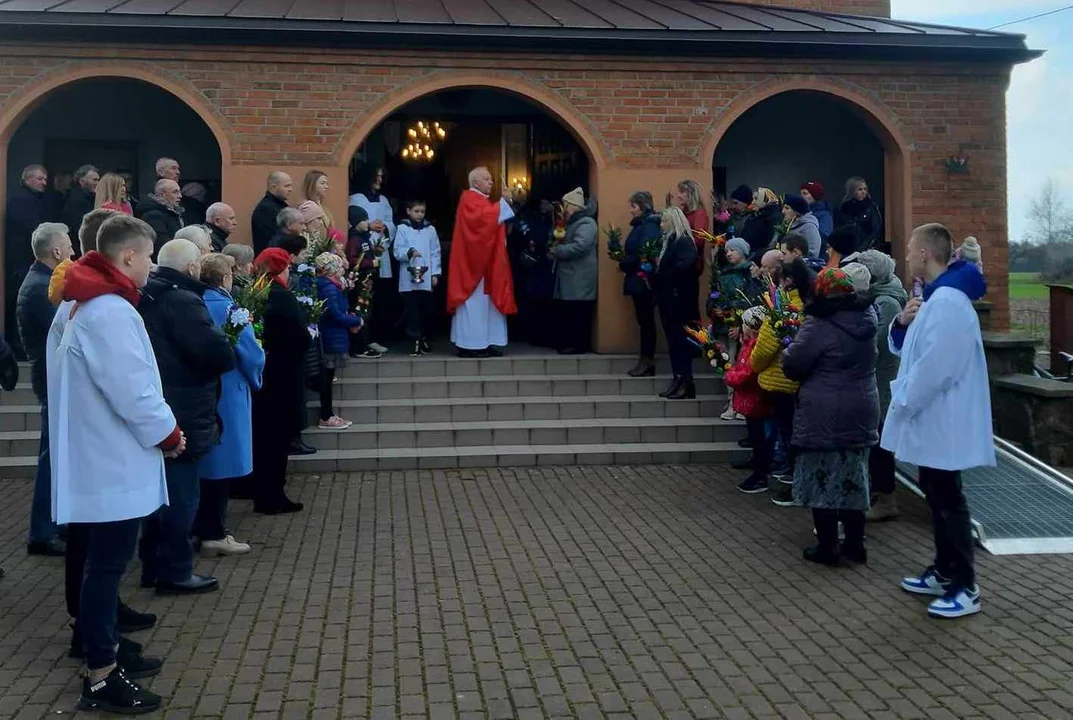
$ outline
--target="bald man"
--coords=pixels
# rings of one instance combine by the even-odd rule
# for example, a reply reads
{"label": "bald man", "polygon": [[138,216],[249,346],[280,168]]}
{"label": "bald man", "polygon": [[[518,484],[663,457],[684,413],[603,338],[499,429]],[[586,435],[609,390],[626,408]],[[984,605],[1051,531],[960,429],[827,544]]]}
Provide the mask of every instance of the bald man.
{"label": "bald man", "polygon": [[138,204],[137,213],[138,217],[150,225],[156,234],[156,241],[154,245],[154,258],[163,245],[173,239],[176,233],[186,224],[183,216],[182,197],[179,185],[174,180],[161,179],[156,182],[153,192],[142,202]]}
{"label": "bald man", "polygon": [[228,243],[228,239],[237,226],[237,220],[234,208],[224,203],[218,202],[209,206],[206,211],[206,224],[211,232],[213,252],[220,253]]}
{"label": "bald man", "polygon": [[293,191],[293,181],[287,173],[277,170],[270,173],[267,180],[267,189],[265,195],[253,211],[251,218],[251,226],[254,250],[258,254],[267,248],[276,232],[277,228],[276,220],[280,212],[288,206],[288,201]]}

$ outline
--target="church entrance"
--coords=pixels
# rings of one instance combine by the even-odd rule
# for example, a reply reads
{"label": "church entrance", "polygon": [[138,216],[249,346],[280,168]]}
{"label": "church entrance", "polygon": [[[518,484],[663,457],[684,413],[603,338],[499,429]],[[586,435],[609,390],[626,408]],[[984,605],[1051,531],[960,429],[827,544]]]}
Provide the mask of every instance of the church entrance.
{"label": "church entrance", "polygon": [[[589,196],[590,172],[588,156],[571,133],[538,105],[510,92],[486,88],[460,88],[429,94],[404,105],[373,130],[359,147],[350,165],[351,194],[362,192],[362,181],[375,167],[384,169],[382,193],[390,201],[396,225],[407,219],[407,204],[413,200],[425,201],[428,222],[435,227],[441,243],[443,278],[434,292],[433,343],[435,351],[449,351],[450,318],[446,313],[446,277],[449,267],[454,218],[460,196],[468,187],[468,174],[476,166],[487,166],[493,177],[493,199],[497,199],[504,184],[512,188],[516,218],[508,226],[508,243],[519,315],[508,320],[510,342],[540,340],[551,320],[550,303],[554,280],[550,264],[530,253],[530,243],[541,244],[553,228],[553,217],[541,213],[541,201],[557,202],[565,193],[580,185]],[[390,305],[389,328],[383,332],[394,354],[406,349],[404,303],[396,296],[379,296],[377,301]],[[397,261],[392,276],[398,278]]]}

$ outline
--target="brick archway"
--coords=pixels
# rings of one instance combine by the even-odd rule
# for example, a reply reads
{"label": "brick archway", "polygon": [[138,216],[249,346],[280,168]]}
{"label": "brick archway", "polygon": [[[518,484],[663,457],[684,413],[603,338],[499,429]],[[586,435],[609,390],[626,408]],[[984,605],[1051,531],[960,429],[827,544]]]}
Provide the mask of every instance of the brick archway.
{"label": "brick archway", "polygon": [[575,138],[588,156],[594,187],[600,171],[609,165],[609,151],[589,122],[563,99],[548,89],[525,80],[516,75],[449,73],[436,73],[420,80],[398,92],[393,92],[382,100],[341,138],[334,155],[335,165],[347,165],[359,147],[372,132],[392,114],[412,101],[441,91],[468,88],[480,88],[498,90],[518,96],[535,104],[562,124]]}
{"label": "brick archway", "polygon": [[699,158],[709,173],[719,144],[733,124],[749,110],[768,99],[786,92],[799,91],[811,91],[823,94],[846,108],[863,121],[880,142],[884,152],[884,177],[887,239],[891,242],[894,258],[900,262],[912,223],[911,144],[906,137],[894,112],[863,92],[850,86],[815,77],[798,77],[760,85],[739,95],[711,124]]}

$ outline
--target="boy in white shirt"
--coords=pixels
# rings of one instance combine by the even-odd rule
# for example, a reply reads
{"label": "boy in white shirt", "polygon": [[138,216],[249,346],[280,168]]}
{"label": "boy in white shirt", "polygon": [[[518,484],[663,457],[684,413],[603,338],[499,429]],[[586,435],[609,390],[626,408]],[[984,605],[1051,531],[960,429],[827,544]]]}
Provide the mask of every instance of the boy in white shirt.
{"label": "boy in white shirt", "polygon": [[441,249],[436,229],[425,220],[426,204],[423,200],[410,200],[407,205],[408,218],[397,227],[394,245],[395,256],[399,263],[399,291],[404,300],[407,336],[411,343],[411,356],[416,357],[431,351],[427,338],[433,322],[434,308],[433,289],[437,287],[441,273]]}

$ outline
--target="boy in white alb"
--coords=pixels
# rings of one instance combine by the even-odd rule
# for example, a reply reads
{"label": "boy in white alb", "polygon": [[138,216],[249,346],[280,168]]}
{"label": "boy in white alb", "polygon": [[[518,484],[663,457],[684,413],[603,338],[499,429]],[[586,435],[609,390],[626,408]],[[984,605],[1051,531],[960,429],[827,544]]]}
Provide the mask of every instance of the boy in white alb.
{"label": "boy in white alb", "polygon": [[427,340],[433,320],[434,298],[432,290],[438,286],[441,273],[441,249],[436,229],[425,220],[426,204],[420,200],[411,200],[407,206],[408,219],[398,225],[394,243],[394,254],[399,263],[399,291],[404,300],[407,336],[411,343],[411,356],[416,357],[431,351]]}

